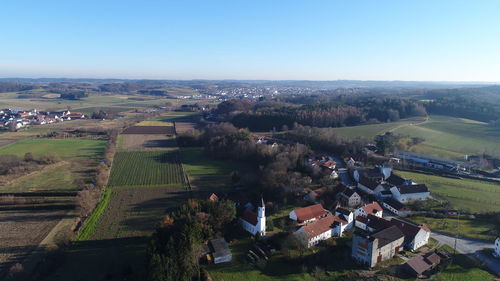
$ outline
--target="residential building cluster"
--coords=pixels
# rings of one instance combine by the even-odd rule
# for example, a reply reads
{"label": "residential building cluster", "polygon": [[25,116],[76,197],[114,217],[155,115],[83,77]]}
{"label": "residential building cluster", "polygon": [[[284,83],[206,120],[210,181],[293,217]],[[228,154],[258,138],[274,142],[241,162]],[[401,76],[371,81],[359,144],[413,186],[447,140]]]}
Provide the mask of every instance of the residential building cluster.
{"label": "residential building cluster", "polygon": [[83,113],[77,112],[73,112],[73,113],[68,110],[64,111],[51,112],[45,111],[37,111],[36,109],[26,110],[2,109],[0,112],[0,126],[6,129],[13,130],[17,130],[30,125],[43,125],[52,123],[72,120],[79,119],[85,119],[86,117]]}

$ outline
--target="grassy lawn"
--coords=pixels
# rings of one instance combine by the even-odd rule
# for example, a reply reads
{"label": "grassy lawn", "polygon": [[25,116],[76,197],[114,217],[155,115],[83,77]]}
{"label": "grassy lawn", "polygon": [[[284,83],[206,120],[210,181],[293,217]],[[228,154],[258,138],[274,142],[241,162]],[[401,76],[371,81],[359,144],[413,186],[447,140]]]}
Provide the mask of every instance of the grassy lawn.
{"label": "grassy lawn", "polygon": [[444,233],[453,234],[453,235],[458,232],[461,237],[465,237],[473,239],[489,241],[493,243],[496,237],[494,234],[490,233],[491,230],[495,228],[495,225],[486,221],[476,219],[472,220],[466,219],[462,219],[458,220],[454,218],[435,218],[419,216],[414,216],[409,218],[411,220],[416,223],[420,224],[424,223],[429,226],[431,230]]}
{"label": "grassy lawn", "polygon": [[377,135],[385,133],[385,132],[393,130],[401,126],[404,126],[413,123],[423,122],[424,118],[414,118],[416,119],[403,120],[396,122],[376,124],[369,125],[353,126],[348,127],[332,128],[332,130],[342,136],[347,138],[352,139],[359,137],[363,137],[372,139]]}
{"label": "grassy lawn", "polygon": [[500,211],[500,186],[496,184],[488,182],[468,179],[455,179],[417,173],[402,171],[396,172],[405,178],[409,178],[418,183],[426,184],[432,193],[450,202],[453,208],[473,212],[496,212]]}
{"label": "grassy lawn", "polygon": [[12,154],[23,157],[26,152],[31,152],[36,158],[48,152],[56,152],[62,159],[83,158],[92,158],[102,154],[104,149],[105,141],[101,140],[73,139],[52,139],[35,138],[31,139],[26,139],[0,148],[0,155],[5,154]]}
{"label": "grassy lawn", "polygon": [[[446,268],[445,270],[440,272],[433,276],[432,280],[441,281],[455,281],[490,280],[494,280],[496,277],[487,271],[482,269],[475,266],[471,259],[463,255],[458,254],[453,257],[453,263]],[[453,253],[453,249],[446,245],[441,247],[441,249],[450,252],[448,253]]]}
{"label": "grassy lawn", "polygon": [[254,266],[246,262],[245,257],[252,244],[251,238],[247,238],[232,243],[230,246],[233,257],[232,262],[215,265],[215,264],[207,266],[206,268],[213,280],[222,281],[236,281],[240,280],[257,281],[288,280],[314,280],[313,277],[306,273],[301,273],[297,272],[299,269],[281,260],[279,256],[272,257],[268,262],[265,268],[261,271]]}

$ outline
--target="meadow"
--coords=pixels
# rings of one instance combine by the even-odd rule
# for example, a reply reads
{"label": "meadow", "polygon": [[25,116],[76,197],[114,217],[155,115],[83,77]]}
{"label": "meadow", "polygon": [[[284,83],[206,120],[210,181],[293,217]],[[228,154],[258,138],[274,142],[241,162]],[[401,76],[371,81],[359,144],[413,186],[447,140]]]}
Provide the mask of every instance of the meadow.
{"label": "meadow", "polygon": [[458,233],[462,237],[466,237],[471,239],[487,241],[492,242],[492,244],[496,237],[494,232],[495,226],[494,224],[487,221],[476,219],[465,219],[467,218],[457,220],[456,218],[437,218],[418,216],[413,216],[408,218],[414,222],[420,224],[426,224],[431,230],[435,231],[454,235]]}
{"label": "meadow", "polygon": [[183,185],[185,180],[181,165],[179,152],[175,150],[173,151],[121,151],[116,153],[114,159],[109,181],[109,186],[118,186],[122,187],[131,186],[156,186],[179,185]]}
{"label": "meadow", "polygon": [[102,154],[104,149],[105,141],[101,140],[75,139],[56,139],[34,138],[26,139],[4,146],[0,148],[0,155],[7,154],[12,154],[23,157],[26,152],[31,152],[35,158],[47,153],[48,152],[56,152],[62,159],[89,158],[94,158]]}
{"label": "meadow", "polygon": [[423,137],[425,141],[411,148],[410,150],[419,153],[440,157],[455,159],[463,159],[464,155],[469,155],[481,153],[485,153],[498,156],[500,155],[500,130],[490,126],[486,123],[476,121],[467,119],[435,115],[431,115],[428,120],[417,119],[403,120],[398,122],[359,126],[336,128],[331,128],[338,134],[347,138],[365,137],[371,139],[378,134],[382,134],[388,131],[398,134],[413,137]]}
{"label": "meadow", "polygon": [[476,213],[489,212],[496,212],[500,211],[500,185],[488,182],[468,179],[456,179],[431,175],[402,171],[401,171],[396,172],[405,178],[412,179],[414,182],[426,184],[430,190],[432,195],[436,195],[441,198],[450,202],[452,208]]}

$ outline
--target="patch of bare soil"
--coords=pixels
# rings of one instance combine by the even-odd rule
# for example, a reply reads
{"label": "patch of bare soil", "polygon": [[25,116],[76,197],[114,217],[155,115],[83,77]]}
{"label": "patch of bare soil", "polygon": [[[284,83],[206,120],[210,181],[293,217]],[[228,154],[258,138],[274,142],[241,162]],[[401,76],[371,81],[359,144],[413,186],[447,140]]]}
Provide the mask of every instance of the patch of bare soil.
{"label": "patch of bare soil", "polygon": [[122,134],[123,140],[122,149],[129,150],[157,149],[167,149],[177,147],[176,142],[174,138],[163,135],[153,134],[145,134],[141,135],[137,134]]}
{"label": "patch of bare soil", "polygon": [[21,261],[32,251],[36,248],[53,228],[57,225],[60,220],[66,216],[66,211],[44,211],[38,210],[36,211],[6,211],[0,212],[0,279],[6,274],[12,265]]}

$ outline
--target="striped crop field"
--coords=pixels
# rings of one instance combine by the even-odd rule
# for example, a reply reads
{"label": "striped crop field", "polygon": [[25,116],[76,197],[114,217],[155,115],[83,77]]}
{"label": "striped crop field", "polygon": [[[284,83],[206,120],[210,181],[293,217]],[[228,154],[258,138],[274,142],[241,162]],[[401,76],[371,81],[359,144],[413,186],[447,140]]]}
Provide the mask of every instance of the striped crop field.
{"label": "striped crop field", "polygon": [[109,186],[123,187],[158,186],[162,186],[173,185],[177,186],[185,184],[185,178],[181,164],[179,150],[173,151],[129,151],[117,152],[114,159],[109,182]]}

